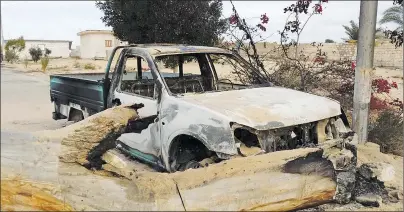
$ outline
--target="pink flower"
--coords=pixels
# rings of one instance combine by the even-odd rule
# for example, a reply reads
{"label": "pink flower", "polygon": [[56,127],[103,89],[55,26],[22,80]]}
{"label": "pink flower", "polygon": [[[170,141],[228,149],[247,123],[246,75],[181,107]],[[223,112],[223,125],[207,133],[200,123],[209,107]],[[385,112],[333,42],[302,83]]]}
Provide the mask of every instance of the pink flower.
{"label": "pink flower", "polygon": [[262,14],[260,19],[262,23],[263,24],[267,24],[269,20],[269,19],[266,14],[267,13],[263,14]]}
{"label": "pink flower", "polygon": [[238,22],[238,20],[236,16],[234,15],[232,15],[229,19],[230,24],[237,24]]}
{"label": "pink flower", "polygon": [[322,13],[323,9],[321,5],[319,4],[315,4],[314,10],[316,11],[314,12],[321,13]]}

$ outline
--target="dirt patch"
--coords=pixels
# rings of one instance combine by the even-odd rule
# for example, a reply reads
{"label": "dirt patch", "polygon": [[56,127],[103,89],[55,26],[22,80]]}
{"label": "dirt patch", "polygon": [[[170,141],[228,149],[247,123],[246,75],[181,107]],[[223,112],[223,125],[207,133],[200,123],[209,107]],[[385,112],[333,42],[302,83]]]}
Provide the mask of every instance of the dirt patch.
{"label": "dirt patch", "polygon": [[69,205],[61,200],[58,199],[52,195],[44,191],[49,189],[49,185],[36,183],[25,181],[18,179],[1,179],[1,210],[12,211],[19,211],[23,210],[36,211],[73,211],[73,208]]}
{"label": "dirt patch", "polygon": [[380,162],[386,163],[391,165],[394,167],[395,175],[394,179],[391,181],[385,183],[386,188],[387,187],[395,187],[401,191],[402,193],[403,189],[403,157],[389,154],[385,154],[380,152],[380,147],[376,144],[368,142],[369,143],[367,143],[363,145],[358,145],[358,166],[359,166],[365,163]]}

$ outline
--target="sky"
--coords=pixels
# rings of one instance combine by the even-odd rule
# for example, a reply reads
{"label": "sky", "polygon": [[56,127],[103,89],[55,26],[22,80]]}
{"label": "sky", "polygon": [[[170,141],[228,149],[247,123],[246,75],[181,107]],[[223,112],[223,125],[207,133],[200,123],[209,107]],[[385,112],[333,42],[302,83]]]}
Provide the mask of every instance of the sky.
{"label": "sky", "polygon": [[[112,29],[105,26],[101,19],[104,13],[95,6],[95,1],[5,1],[1,0],[1,12],[3,35],[6,40],[23,36],[27,39],[69,40],[73,41],[72,47],[79,45],[80,40],[76,33],[84,30],[95,29]],[[336,1],[330,0],[329,3],[325,4],[323,14],[313,16],[306,26],[300,38],[302,43],[317,42],[324,42],[325,39],[331,39],[339,42],[346,36],[342,25],[349,25],[350,20],[359,21],[360,1]],[[241,17],[245,17],[248,22],[252,24],[258,23],[260,14],[266,13],[269,18],[269,22],[264,36],[268,42],[279,41],[279,36],[277,32],[282,29],[285,23],[287,15],[283,13],[283,8],[291,4],[296,1],[233,1]],[[394,5],[392,0],[378,2],[378,20],[382,15],[383,11]],[[228,17],[231,15],[232,11],[231,5],[229,1],[223,1],[223,16]],[[385,25],[390,28],[395,28],[394,25]]]}

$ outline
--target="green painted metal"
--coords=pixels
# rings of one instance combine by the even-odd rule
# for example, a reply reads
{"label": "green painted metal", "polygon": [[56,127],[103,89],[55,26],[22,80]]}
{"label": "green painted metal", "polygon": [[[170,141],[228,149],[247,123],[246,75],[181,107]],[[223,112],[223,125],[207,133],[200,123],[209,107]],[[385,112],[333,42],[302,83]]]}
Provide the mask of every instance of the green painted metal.
{"label": "green painted metal", "polygon": [[[55,76],[50,78],[50,88],[51,92],[60,92],[64,93],[66,98],[70,95],[70,96],[74,96],[77,100],[81,100],[85,99],[89,101],[88,103],[104,105],[103,104],[104,99],[103,94],[103,86],[94,82],[88,81],[82,79],[66,78]],[[96,108],[90,108],[93,109],[98,109]]]}
{"label": "green painted metal", "polygon": [[[55,78],[52,78],[50,82],[50,86],[52,87],[57,84],[66,84],[65,79],[57,78],[53,77]],[[101,92],[103,91],[103,89],[100,85],[92,84],[86,84],[86,87],[89,89],[95,90]],[[101,95],[100,97],[102,97],[102,92]]]}
{"label": "green painted metal", "polygon": [[151,164],[157,165],[157,158],[151,155],[143,153],[135,149],[128,147],[125,145],[123,145],[123,147],[121,149],[128,154],[133,157],[144,161]]}

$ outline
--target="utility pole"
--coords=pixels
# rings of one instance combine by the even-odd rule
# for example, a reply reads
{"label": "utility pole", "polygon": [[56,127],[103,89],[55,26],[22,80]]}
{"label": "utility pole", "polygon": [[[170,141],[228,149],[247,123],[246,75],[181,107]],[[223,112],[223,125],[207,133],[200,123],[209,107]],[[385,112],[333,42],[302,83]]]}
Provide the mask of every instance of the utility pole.
{"label": "utility pole", "polygon": [[0,24],[1,38],[1,45],[0,43],[1,47],[1,51],[3,52],[4,48],[4,42],[3,31],[2,18],[2,14],[0,14]]}
{"label": "utility pole", "polygon": [[353,129],[358,135],[358,139],[359,143],[364,143],[367,141],[368,133],[368,128],[369,106],[371,94],[371,81],[374,74],[373,65],[375,36],[377,16],[377,11],[378,1],[361,0],[360,7],[359,30],[359,35],[357,45],[357,55],[356,59],[357,63],[355,70],[354,100],[353,123]]}

